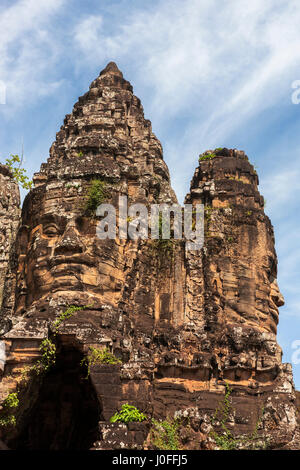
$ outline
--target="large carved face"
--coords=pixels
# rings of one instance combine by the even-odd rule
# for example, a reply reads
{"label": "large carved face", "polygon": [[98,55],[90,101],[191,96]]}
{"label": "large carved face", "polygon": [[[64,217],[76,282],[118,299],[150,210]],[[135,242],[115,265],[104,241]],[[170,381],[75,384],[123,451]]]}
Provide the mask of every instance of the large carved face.
{"label": "large carved face", "polygon": [[271,333],[276,333],[279,315],[278,308],[284,304],[284,300],[277,283],[277,261],[273,239],[265,224],[261,224],[252,230],[247,226],[239,227],[239,237],[238,241],[239,251],[235,252],[233,248],[230,256],[218,259],[214,263],[212,268],[216,291],[223,295],[224,303],[223,308],[226,320],[235,323],[239,323],[252,326]]}
{"label": "large carved face", "polygon": [[[55,201],[51,196],[51,191],[48,191],[44,200],[39,208],[40,212],[33,217],[33,221],[26,246],[25,268],[23,273],[26,290],[26,308],[33,302],[48,295],[63,291],[74,292],[74,298],[78,292],[83,292],[101,297],[102,301],[112,303],[117,297],[119,281],[116,277],[117,269],[111,260],[115,259],[118,263],[118,247],[114,241],[106,240],[99,240],[96,235],[96,220],[85,215],[82,209],[83,198],[66,197]],[[112,251],[116,252],[112,258]]]}
{"label": "large carved face", "polygon": [[248,297],[249,301],[248,310],[251,314],[251,320],[261,328],[276,334],[279,317],[279,313],[278,308],[284,304],[284,299],[279,289],[277,282],[277,258],[275,253],[273,236],[265,224],[259,224],[256,232],[256,237],[253,244],[246,245],[245,259],[247,259],[247,253],[251,255],[251,264],[248,254],[249,266],[247,270],[248,278],[248,283],[240,279],[242,289],[240,289],[240,296]]}

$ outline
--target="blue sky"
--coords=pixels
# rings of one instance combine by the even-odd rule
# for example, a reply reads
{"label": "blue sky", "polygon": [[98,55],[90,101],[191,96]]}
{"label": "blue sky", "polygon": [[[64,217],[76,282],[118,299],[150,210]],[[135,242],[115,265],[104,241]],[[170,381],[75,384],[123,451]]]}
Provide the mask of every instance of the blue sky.
{"label": "blue sky", "polygon": [[[25,164],[31,176],[47,158],[49,148],[67,113],[71,112],[74,103],[109,61],[114,60],[134,87],[134,92],[142,101],[146,117],[152,121],[153,129],[163,145],[165,159],[170,169],[173,185],[181,203],[189,187],[199,154],[208,148],[224,147],[244,149],[257,168],[260,179],[260,190],[267,200],[266,210],[274,225],[279,266],[278,282],[287,304],[280,309],[278,340],[284,352],[284,361],[292,362],[292,342],[300,339],[300,300],[298,296],[300,279],[299,212],[298,203],[300,192],[300,106],[292,103],[292,83],[300,78],[300,5],[298,0],[178,0],[84,0],[2,0],[0,7],[0,81],[6,85],[6,104],[0,104],[0,161],[11,153],[20,153],[24,141]],[[296,388],[300,389],[300,364],[293,364]]]}

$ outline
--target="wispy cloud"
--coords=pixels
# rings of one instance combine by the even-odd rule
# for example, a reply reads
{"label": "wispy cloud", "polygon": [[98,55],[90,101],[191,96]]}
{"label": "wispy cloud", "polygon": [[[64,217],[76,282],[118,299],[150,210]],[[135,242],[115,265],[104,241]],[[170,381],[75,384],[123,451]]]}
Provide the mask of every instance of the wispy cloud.
{"label": "wispy cloud", "polygon": [[200,105],[209,101],[217,104],[214,115],[209,117],[212,123],[224,114],[230,112],[233,116],[238,109],[241,115],[233,121],[240,120],[243,115],[271,105],[274,101],[274,93],[278,101],[279,95],[287,92],[277,83],[296,70],[300,60],[299,42],[300,38],[299,28],[300,12],[297,1],[293,0],[289,2],[268,0],[264,2],[257,0],[250,2],[243,0],[237,2],[233,0],[226,2],[190,0],[186,2],[171,0],[157,3],[151,11],[138,11],[129,15],[109,33],[103,17],[98,15],[91,15],[78,22],[75,28],[75,39],[88,61],[109,60],[113,57],[133,61],[140,79],[154,87],[155,91],[153,109],[163,114],[166,110],[171,113],[190,106],[190,99],[194,98],[192,113],[197,113],[197,99]]}
{"label": "wispy cloud", "polygon": [[300,161],[296,159],[296,163],[289,164],[288,168],[286,169],[279,168],[276,172],[271,171],[265,178],[261,180],[260,188],[266,199],[267,203],[266,211],[270,214],[271,218],[275,221],[284,219],[287,215],[291,215],[291,212],[298,208],[300,197]]}
{"label": "wispy cloud", "polygon": [[[171,166],[171,172],[176,188],[183,198],[182,180],[186,184],[191,175],[188,171],[189,165],[194,168],[198,153],[206,148],[222,145],[235,132],[261,113],[278,105],[290,103],[290,83],[298,77],[300,62],[300,10],[297,0],[292,0],[288,3],[283,0],[266,0],[240,1],[230,0],[226,2],[189,0],[185,2],[176,0],[168,1],[164,0],[156,3],[150,11],[137,10],[124,15],[124,20],[116,24],[110,30],[102,15],[88,15],[74,26],[74,39],[83,56],[79,56],[80,64],[84,59],[88,63],[103,62],[113,59],[130,65],[138,90],[147,90],[145,103],[147,113],[163,135],[172,133],[175,137],[168,141],[166,157]],[[183,119],[179,135],[174,127],[174,119]],[[175,162],[177,176],[172,170]],[[181,177],[178,182],[178,167]]]}
{"label": "wispy cloud", "polygon": [[22,105],[27,101],[36,99],[44,95],[51,94],[61,84],[61,80],[51,79],[49,71],[55,62],[59,47],[48,30],[52,16],[63,6],[64,0],[41,0],[37,2],[33,0],[21,0],[0,11],[0,79],[7,85],[7,98],[10,106],[3,107],[1,111],[12,112],[12,108]]}

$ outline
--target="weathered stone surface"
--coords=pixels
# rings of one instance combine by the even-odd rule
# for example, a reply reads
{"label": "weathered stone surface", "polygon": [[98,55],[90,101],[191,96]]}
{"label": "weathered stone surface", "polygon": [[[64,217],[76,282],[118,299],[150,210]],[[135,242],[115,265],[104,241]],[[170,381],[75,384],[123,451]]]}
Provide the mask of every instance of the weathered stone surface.
{"label": "weathered stone surface", "polygon": [[[277,308],[284,303],[276,282],[277,264],[272,226],[263,209],[263,199],[257,190],[258,178],[245,153],[236,150],[222,149],[214,151],[213,158],[201,161],[195,172],[186,202],[205,204],[205,245],[200,251],[187,251],[184,242],[174,242],[169,254],[151,240],[123,240],[117,235],[116,240],[100,240],[96,234],[97,219],[87,212],[85,205],[92,180],[97,179],[103,182],[105,201],[117,205],[119,195],[127,195],[130,203],[177,203],[163,157],[161,144],[152,132],[150,122],[145,120],[141,103],[114,63],[110,63],[75,105],[71,114],[67,116],[50,150],[50,157],[34,177],[35,186],[25,199],[16,245],[18,264],[13,327],[2,336],[6,349],[6,364],[0,388],[1,401],[18,386],[20,402],[16,415],[17,426],[0,429],[0,438],[12,448],[40,449],[81,448],[101,449],[124,448],[152,448],[148,424],[124,426],[110,423],[109,418],[125,403],[133,404],[149,416],[159,419],[168,416],[181,418],[180,440],[189,449],[210,449],[217,446],[210,433],[216,429],[212,419],[229,385],[231,408],[226,420],[233,435],[249,436],[258,428],[258,439],[272,448],[298,448],[295,396],[291,367],[281,362],[281,350],[276,341]],[[24,366],[36,363],[41,343],[47,336],[57,344],[57,362],[50,372],[41,379],[31,376],[23,383]],[[121,365],[93,365],[87,380],[81,364],[91,347],[110,349],[121,361]],[[79,307],[56,328],[54,323],[71,305]],[[43,416],[43,426],[37,416]]]}
{"label": "weathered stone surface", "polygon": [[0,164],[0,311],[2,306],[5,312],[0,319],[0,333],[3,333],[9,326],[9,318],[14,306],[15,275],[16,269],[14,245],[20,219],[20,197],[18,185],[14,180],[11,172],[7,166]]}

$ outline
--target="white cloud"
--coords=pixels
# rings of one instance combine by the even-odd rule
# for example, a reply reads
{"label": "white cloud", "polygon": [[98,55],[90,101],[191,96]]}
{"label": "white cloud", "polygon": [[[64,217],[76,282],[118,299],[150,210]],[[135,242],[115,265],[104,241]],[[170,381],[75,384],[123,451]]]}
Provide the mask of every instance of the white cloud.
{"label": "white cloud", "polygon": [[295,70],[300,61],[299,45],[300,37],[299,27],[300,11],[296,0],[288,2],[268,0],[264,2],[257,0],[250,2],[243,0],[226,2],[189,0],[185,2],[172,0],[160,2],[155,9],[145,12],[141,11],[125,18],[113,32],[105,34],[105,24],[100,16],[92,15],[77,24],[75,31],[75,39],[89,60],[109,60],[115,58],[134,60],[141,79],[155,88],[153,110],[162,114],[166,111],[175,113],[182,108],[190,106],[190,100],[194,99],[191,113],[196,114],[206,102],[215,102],[215,112],[209,119],[212,127],[219,119],[228,113],[234,118],[231,126],[241,122],[241,118],[273,104],[275,95],[278,102],[279,95],[290,92],[283,89],[283,79]]}
{"label": "white cloud", "polygon": [[279,169],[275,172],[270,172],[260,183],[260,189],[266,198],[267,204],[266,210],[271,216],[273,220],[279,220],[284,218],[292,208],[294,210],[298,204],[300,197],[300,161],[298,161],[298,165],[289,165],[288,169],[285,170]]}
{"label": "white cloud", "polygon": [[90,16],[82,20],[79,25],[78,24],[75,31],[74,38],[75,42],[79,43],[82,50],[88,52],[92,50],[97,50],[101,49],[101,43],[102,29],[103,19],[101,15],[97,15],[93,16]]}
{"label": "white cloud", "polygon": [[47,30],[53,14],[59,11],[65,0],[20,0],[8,8],[4,9],[0,12],[0,79],[6,83],[7,89],[7,106],[0,109],[5,112],[13,112],[14,106],[24,105],[25,100],[32,100],[41,96],[52,93],[62,82],[58,80],[49,79],[49,71],[55,62],[58,52],[59,46]]}
{"label": "white cloud", "polygon": [[[243,126],[252,118],[267,110],[279,105],[291,103],[291,83],[299,77],[300,59],[300,12],[298,0],[267,0],[263,2],[259,0],[231,0],[224,2],[213,0],[200,1],[196,0],[164,0],[155,4],[151,9],[132,12],[110,28],[103,16],[92,15],[79,20],[75,28],[75,42],[82,54],[77,57],[80,62],[94,63],[115,60],[131,65],[135,88],[146,91],[146,115],[154,122],[154,131],[167,132],[169,124],[172,120],[185,117],[179,134],[169,141],[166,156],[177,189],[183,197],[182,180],[186,184],[197,159],[197,155],[206,148],[223,145],[224,140]],[[171,170],[175,165],[177,175]]]}

